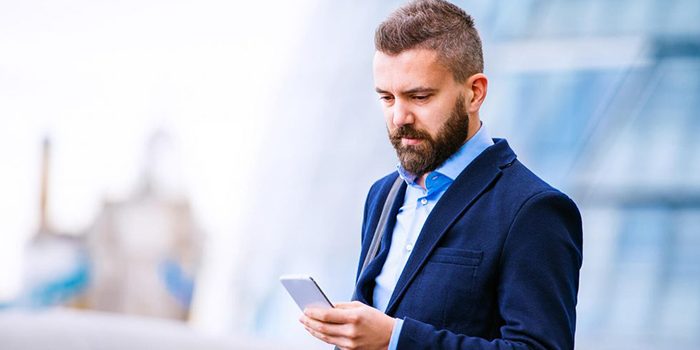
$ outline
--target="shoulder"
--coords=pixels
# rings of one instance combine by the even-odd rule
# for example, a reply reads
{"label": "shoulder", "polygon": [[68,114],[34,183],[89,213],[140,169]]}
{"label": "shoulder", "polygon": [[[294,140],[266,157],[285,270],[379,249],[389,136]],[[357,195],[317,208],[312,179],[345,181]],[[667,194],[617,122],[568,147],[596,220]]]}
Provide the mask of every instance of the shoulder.
{"label": "shoulder", "polygon": [[519,161],[515,160],[512,164],[502,170],[502,176],[497,187],[501,190],[503,196],[514,200],[522,204],[530,201],[545,200],[556,198],[571,201],[568,196],[539,177]]}
{"label": "shoulder", "polygon": [[580,223],[581,221],[579,209],[571,198],[542,179],[516,159],[501,170],[501,175],[490,190],[488,197],[494,201],[501,218],[512,225],[519,217],[521,221],[524,216],[529,216],[536,213],[533,217],[545,221],[554,216],[572,223]]}
{"label": "shoulder", "polygon": [[364,207],[362,230],[363,234],[363,240],[371,234],[371,229],[375,225],[382,207],[383,206],[392,185],[398,176],[398,173],[395,171],[374,182],[374,183],[370,188],[368,192]]}
{"label": "shoulder", "polygon": [[528,222],[525,226],[532,227],[538,224],[551,224],[555,221],[562,221],[580,229],[582,223],[579,209],[572,199],[537,176],[517,160],[511,167],[503,170],[503,182],[504,196],[508,196],[513,205],[514,215],[512,225],[515,221]]}
{"label": "shoulder", "polygon": [[365,223],[370,216],[370,215],[378,210],[380,210],[384,203],[394,182],[398,178],[399,174],[395,171],[378,180],[371,186],[368,192],[365,203],[364,211]]}
{"label": "shoulder", "polygon": [[503,180],[509,183],[518,184],[519,188],[532,193],[553,191],[557,191],[556,189],[538,176],[518,160],[516,159],[511,165],[503,169]]}
{"label": "shoulder", "polygon": [[377,197],[381,197],[383,193],[385,196],[394,182],[398,176],[398,172],[394,171],[381,178],[373,183],[369,190],[368,195],[368,201]]}
{"label": "shoulder", "polygon": [[539,193],[552,192],[558,192],[555,188],[543,180],[520,162],[516,154],[505,139],[494,139],[494,144],[482,152],[463,172],[465,176],[460,175],[456,181],[478,182],[480,177],[489,178],[496,174],[496,181],[492,182],[487,192],[499,200],[502,204],[518,206]]}

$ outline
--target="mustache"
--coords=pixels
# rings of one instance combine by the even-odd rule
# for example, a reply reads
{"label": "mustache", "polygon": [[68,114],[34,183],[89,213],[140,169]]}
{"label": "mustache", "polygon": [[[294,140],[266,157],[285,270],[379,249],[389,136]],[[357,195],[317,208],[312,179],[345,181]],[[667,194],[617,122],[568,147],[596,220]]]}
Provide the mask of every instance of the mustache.
{"label": "mustache", "polygon": [[430,135],[424,131],[418,130],[409,125],[404,125],[391,132],[390,137],[392,141],[399,141],[403,138],[420,139],[431,139]]}

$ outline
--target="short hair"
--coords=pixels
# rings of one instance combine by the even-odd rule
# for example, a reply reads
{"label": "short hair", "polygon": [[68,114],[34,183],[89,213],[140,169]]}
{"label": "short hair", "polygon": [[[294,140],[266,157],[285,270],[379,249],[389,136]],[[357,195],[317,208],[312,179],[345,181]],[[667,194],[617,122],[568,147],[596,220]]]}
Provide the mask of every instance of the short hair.
{"label": "short hair", "polygon": [[443,0],[415,0],[394,11],[385,21],[380,24],[375,33],[375,46],[376,50],[389,55],[396,55],[406,50],[417,48],[435,50],[438,55],[438,60],[451,71],[456,81],[463,82],[474,74],[483,72],[483,57],[481,41],[471,16],[455,5]]}

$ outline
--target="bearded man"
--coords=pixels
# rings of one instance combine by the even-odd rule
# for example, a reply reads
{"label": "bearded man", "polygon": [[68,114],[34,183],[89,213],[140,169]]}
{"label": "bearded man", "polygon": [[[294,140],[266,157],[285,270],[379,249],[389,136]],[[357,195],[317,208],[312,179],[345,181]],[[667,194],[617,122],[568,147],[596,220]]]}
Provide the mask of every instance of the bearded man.
{"label": "bearded man", "polygon": [[565,195],[540,179],[519,162],[505,139],[491,139],[478,113],[487,93],[488,80],[484,74],[481,42],[471,17],[458,7],[442,0],[418,0],[398,9],[378,27],[375,37],[374,77],[376,91],[380,99],[390,139],[399,159],[398,170],[374,183],[366,200],[362,233],[362,248],[353,302],[337,304],[333,309],[306,309],[300,321],[313,336],[344,349],[573,349],[579,272],[582,262],[582,221],[576,205]]}

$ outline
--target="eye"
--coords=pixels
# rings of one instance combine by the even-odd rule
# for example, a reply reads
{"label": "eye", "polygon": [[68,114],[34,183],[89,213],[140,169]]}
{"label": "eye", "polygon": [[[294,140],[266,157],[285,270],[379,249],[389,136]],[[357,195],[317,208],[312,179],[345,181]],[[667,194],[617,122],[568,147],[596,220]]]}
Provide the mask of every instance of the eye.
{"label": "eye", "polygon": [[411,97],[416,100],[421,101],[427,100],[430,96],[431,95],[415,95]]}
{"label": "eye", "polygon": [[392,101],[393,101],[393,96],[389,95],[382,95],[381,97],[380,95],[380,100],[384,102],[388,103]]}

